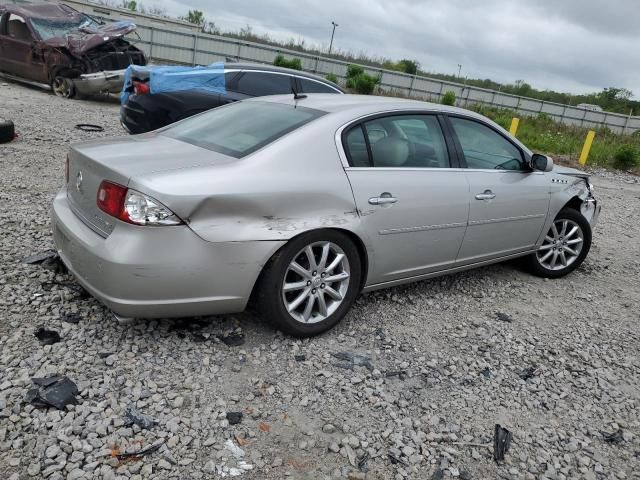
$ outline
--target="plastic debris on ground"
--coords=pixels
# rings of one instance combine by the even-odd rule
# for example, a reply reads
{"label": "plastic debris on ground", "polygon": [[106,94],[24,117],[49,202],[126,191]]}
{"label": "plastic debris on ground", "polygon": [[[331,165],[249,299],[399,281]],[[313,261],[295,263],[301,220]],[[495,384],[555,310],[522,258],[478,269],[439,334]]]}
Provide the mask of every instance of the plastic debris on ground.
{"label": "plastic debris on ground", "polygon": [[513,318],[509,315],[505,313],[501,312],[497,312],[496,315],[496,319],[500,321],[508,323],[512,323],[513,322]]}
{"label": "plastic debris on ground", "polygon": [[221,342],[225,343],[228,346],[239,346],[245,344],[245,338],[244,333],[235,331],[237,332],[233,332],[223,335],[219,335],[218,338]]}
{"label": "plastic debris on ground", "polygon": [[494,439],[493,457],[496,462],[500,462],[504,460],[506,454],[509,450],[512,439],[512,433],[508,429],[504,428],[499,424],[495,424]]}
{"label": "plastic debris on ground", "polygon": [[619,428],[616,432],[610,433],[605,432],[601,432],[605,441],[605,442],[613,444],[619,444],[623,442],[624,441],[623,430]]}
{"label": "plastic debris on ground", "polygon": [[362,366],[366,367],[369,371],[373,371],[374,367],[371,361],[371,358],[361,355],[342,351],[344,352],[338,352],[332,353],[332,356],[336,358],[342,362],[335,364],[336,367],[351,369],[355,366]]}
{"label": "plastic debris on ground", "polygon": [[51,249],[40,253],[28,256],[22,259],[23,263],[34,265],[38,264],[57,273],[67,273],[67,270],[56,251]]}
{"label": "plastic debris on ground", "polygon": [[60,342],[61,338],[58,332],[54,330],[49,330],[43,327],[40,327],[34,331],[34,336],[39,340],[42,345],[51,345]]}
{"label": "plastic debris on ground", "polygon": [[42,378],[32,378],[32,382],[37,386],[28,391],[25,396],[25,402],[40,407],[53,407],[63,411],[67,405],[73,404],[77,404],[76,396],[79,392],[76,384],[66,376],[56,375]]}
{"label": "plastic debris on ground", "polygon": [[236,461],[236,466],[224,465],[216,464],[215,467],[217,475],[224,477],[237,477],[253,469],[253,465],[249,464],[245,461],[243,459],[245,452],[230,439],[225,442],[225,449],[229,451]]}
{"label": "plastic debris on ground", "polygon": [[152,445],[144,449],[132,452],[119,453],[115,455],[119,460],[132,459],[139,459],[145,456],[155,452],[161,448],[165,441]]}
{"label": "plastic debris on ground", "polygon": [[156,425],[157,421],[150,416],[143,414],[137,409],[135,405],[129,404],[126,408],[123,415],[129,424],[133,424],[137,425],[142,429],[150,429]]}
{"label": "plastic debris on ground", "polygon": [[243,412],[226,412],[226,417],[230,425],[234,425],[239,424],[242,420],[243,416]]}

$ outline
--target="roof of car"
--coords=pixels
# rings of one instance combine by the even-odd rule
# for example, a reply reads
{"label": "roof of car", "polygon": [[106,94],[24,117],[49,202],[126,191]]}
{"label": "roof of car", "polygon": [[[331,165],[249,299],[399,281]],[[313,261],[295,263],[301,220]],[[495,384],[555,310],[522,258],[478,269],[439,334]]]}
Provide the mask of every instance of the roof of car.
{"label": "roof of car", "polygon": [[327,112],[344,112],[352,110],[362,111],[366,113],[373,113],[381,111],[406,110],[423,110],[447,113],[455,113],[482,118],[480,114],[461,108],[416,100],[405,99],[401,98],[370,95],[357,95],[307,94],[305,98],[295,100],[293,95],[277,95],[265,97],[257,97],[249,101],[268,101],[286,104],[302,106]]}
{"label": "roof of car", "polygon": [[27,18],[54,18],[67,17],[71,15],[79,15],[78,11],[66,5],[55,3],[33,3],[35,4],[9,5],[0,6],[0,12],[5,11],[9,11]]}
{"label": "roof of car", "polygon": [[284,73],[301,77],[312,79],[332,86],[342,90],[340,86],[318,75],[312,73],[266,64],[255,63],[225,62],[224,67],[225,69],[250,70],[258,70],[263,71]]}

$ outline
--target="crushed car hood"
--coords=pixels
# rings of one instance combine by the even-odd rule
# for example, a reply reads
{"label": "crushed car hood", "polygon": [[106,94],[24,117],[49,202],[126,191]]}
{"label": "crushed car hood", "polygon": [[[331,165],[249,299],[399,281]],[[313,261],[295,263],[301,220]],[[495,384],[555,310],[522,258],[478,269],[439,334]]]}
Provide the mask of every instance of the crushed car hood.
{"label": "crushed car hood", "polygon": [[49,46],[59,48],[66,48],[71,54],[80,55],[87,51],[126,35],[130,33],[136,29],[136,25],[132,22],[128,21],[120,21],[94,27],[85,27],[81,29],[70,31],[62,37],[53,37],[42,42]]}
{"label": "crushed car hood", "polygon": [[588,179],[592,174],[577,169],[556,165],[554,165],[553,172],[558,174],[567,175]]}

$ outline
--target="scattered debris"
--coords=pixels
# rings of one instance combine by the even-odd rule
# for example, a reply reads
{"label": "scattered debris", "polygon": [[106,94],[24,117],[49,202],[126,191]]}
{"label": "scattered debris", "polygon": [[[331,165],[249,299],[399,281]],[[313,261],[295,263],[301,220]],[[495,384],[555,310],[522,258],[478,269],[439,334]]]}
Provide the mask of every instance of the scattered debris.
{"label": "scattered debris", "polygon": [[51,345],[55,343],[60,342],[61,338],[58,332],[54,330],[49,330],[44,327],[40,327],[34,331],[34,335],[40,342],[43,345]]}
{"label": "scattered debris", "polygon": [[81,130],[87,132],[101,132],[105,130],[102,126],[93,124],[76,124],[75,127],[76,129]]}
{"label": "scattered debris", "polygon": [[337,366],[341,368],[346,368],[350,369],[354,366],[364,366],[370,371],[375,370],[370,357],[343,351],[344,352],[338,352],[332,353],[332,356],[343,362],[333,365]]}
{"label": "scattered debris", "polygon": [[496,424],[494,434],[494,447],[493,456],[495,461],[499,462],[503,461],[506,453],[508,452],[512,438],[512,433],[508,429],[504,428],[499,424]]}
{"label": "scattered debris", "polygon": [[399,457],[390,452],[389,451],[388,455],[390,462],[395,465],[396,464],[400,464],[406,466],[408,466],[408,462],[407,462]]}
{"label": "scattered debris", "polygon": [[512,323],[513,322],[513,318],[508,314],[501,312],[497,312],[496,315],[496,319],[500,321],[508,323]]}
{"label": "scattered debris", "polygon": [[140,459],[145,456],[155,452],[161,448],[165,441],[163,441],[156,444],[154,444],[144,449],[135,452],[121,453],[116,453],[115,456],[118,460],[133,459]]}
{"label": "scattered debris", "polygon": [[435,470],[435,471],[431,477],[431,480],[443,480],[444,478],[444,471],[441,469],[439,468]]}
{"label": "scattered debris", "polygon": [[357,466],[360,471],[366,473],[368,472],[369,468],[368,466],[369,454],[365,452],[362,456],[358,458],[357,462]]}
{"label": "scattered debris", "polygon": [[116,352],[101,351],[103,352],[98,352],[97,355],[99,358],[104,359],[114,354]]}
{"label": "scattered debris", "polygon": [[243,345],[245,342],[245,337],[243,332],[236,331],[223,335],[218,335],[218,339],[230,347]]}
{"label": "scattered debris", "polygon": [[605,442],[618,445],[624,441],[623,433],[623,430],[619,428],[616,432],[610,433],[605,432],[601,432],[605,441]]}
{"label": "scattered debris", "polygon": [[485,367],[480,373],[486,378],[491,378],[492,374],[491,370],[489,367]]}
{"label": "scattered debris", "polygon": [[67,273],[66,266],[62,262],[57,252],[52,249],[23,258],[22,262],[27,264],[34,265],[38,264],[49,270],[51,270],[57,273]]}
{"label": "scattered debris", "polygon": [[306,355],[302,354],[298,355],[294,355],[294,357],[295,361],[300,362],[302,362],[306,360]]}
{"label": "scattered debris", "polygon": [[227,412],[226,417],[229,422],[230,425],[234,425],[238,424],[242,421],[243,413],[241,412]]}
{"label": "scattered debris", "polygon": [[270,425],[264,422],[259,422],[258,425],[259,430],[265,433],[267,433],[270,431],[271,427]]}
{"label": "scattered debris", "polygon": [[26,393],[24,401],[35,406],[44,407],[53,407],[62,410],[69,404],[77,404],[76,396],[79,392],[76,384],[66,376],[57,375],[41,378],[32,378],[32,382],[38,386],[31,389]]}
{"label": "scattered debris", "polygon": [[539,371],[537,366],[536,365],[532,365],[523,370],[519,375],[522,380],[526,381],[532,378],[537,375],[538,371]]}
{"label": "scattered debris", "polygon": [[397,376],[400,380],[405,380],[408,376],[408,374],[406,370],[399,370],[397,371],[386,371],[385,373],[385,377],[390,378],[388,377],[393,377]]}
{"label": "scattered debris", "polygon": [[134,404],[129,404],[126,408],[124,412],[124,416],[128,421],[130,426],[132,424],[138,425],[142,429],[150,429],[156,425],[157,421],[150,416],[143,414],[138,410]]}
{"label": "scattered debris", "polygon": [[64,314],[61,318],[63,322],[73,324],[77,324],[81,321],[81,317],[79,315],[73,314]]}

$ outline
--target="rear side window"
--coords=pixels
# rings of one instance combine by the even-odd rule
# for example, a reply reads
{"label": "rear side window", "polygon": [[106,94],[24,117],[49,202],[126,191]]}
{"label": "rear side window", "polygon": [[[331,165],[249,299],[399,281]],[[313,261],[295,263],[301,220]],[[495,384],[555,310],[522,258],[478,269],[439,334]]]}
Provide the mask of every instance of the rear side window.
{"label": "rear side window", "polygon": [[204,114],[189,118],[163,130],[162,134],[181,141],[237,158],[245,156],[271,143],[288,133],[325,114],[325,112],[303,107],[267,102],[238,102],[222,107],[211,110]]}
{"label": "rear side window", "polygon": [[244,94],[254,96],[261,96],[283,94],[287,94],[292,92],[292,77],[288,75],[246,71],[242,75],[237,82],[237,91]]}
{"label": "rear side window", "polygon": [[307,93],[339,93],[339,91],[332,87],[317,81],[312,80],[299,77],[297,78],[300,83],[302,92]]}

